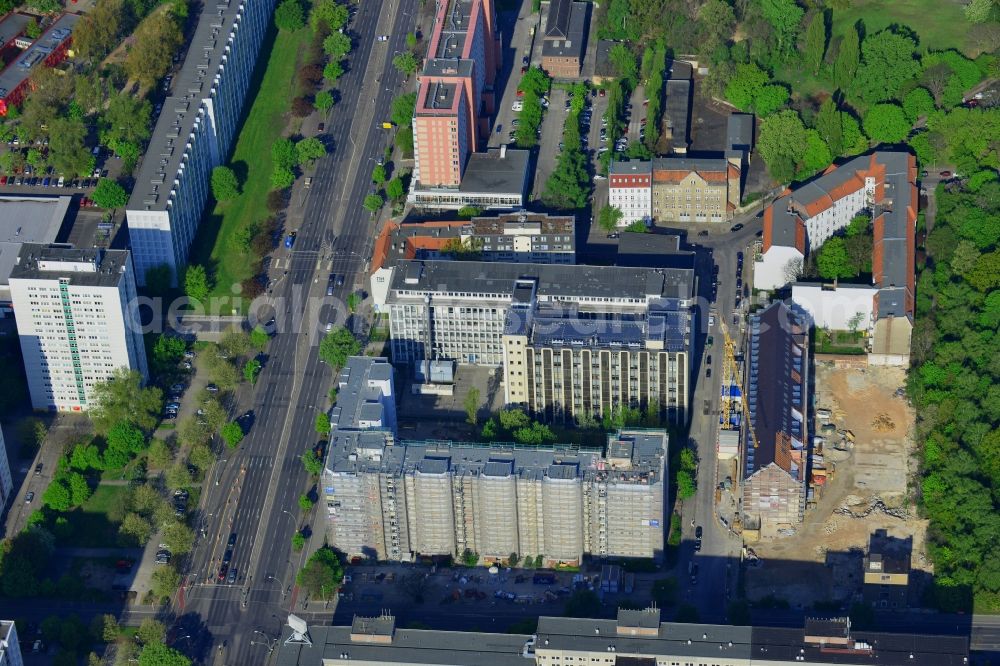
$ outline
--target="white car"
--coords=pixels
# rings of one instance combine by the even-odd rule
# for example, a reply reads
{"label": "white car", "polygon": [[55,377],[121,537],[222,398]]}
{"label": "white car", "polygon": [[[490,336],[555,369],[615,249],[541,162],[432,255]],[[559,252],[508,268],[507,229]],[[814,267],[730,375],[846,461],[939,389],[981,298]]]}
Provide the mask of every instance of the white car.
{"label": "white car", "polygon": [[382,42],[384,42],[388,41],[389,37],[388,35],[382,35],[378,36],[377,41]]}
{"label": "white car", "polygon": [[520,112],[523,108],[523,102],[519,101],[515,101],[512,105],[511,110],[515,112]]}

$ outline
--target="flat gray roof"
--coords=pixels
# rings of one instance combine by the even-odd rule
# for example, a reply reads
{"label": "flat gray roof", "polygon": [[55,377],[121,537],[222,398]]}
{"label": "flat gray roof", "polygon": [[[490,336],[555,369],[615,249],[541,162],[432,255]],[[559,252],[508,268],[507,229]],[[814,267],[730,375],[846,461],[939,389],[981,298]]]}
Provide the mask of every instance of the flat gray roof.
{"label": "flat gray roof", "polygon": [[387,643],[360,642],[351,640],[351,627],[310,626],[309,631],[312,646],[280,644],[275,666],[323,666],[327,659],[331,664],[346,659],[369,662],[453,666],[463,666],[469,664],[481,664],[485,666],[529,666],[533,662],[521,655],[531,637],[526,635],[421,630],[411,629],[396,629]]}
{"label": "flat gray roof", "polygon": [[118,285],[129,260],[129,250],[78,249],[63,245],[26,244],[21,246],[17,263],[10,274],[10,279],[45,279],[54,280],[67,277],[72,285],[107,287],[113,287]]}
{"label": "flat gray roof", "polygon": [[727,147],[731,150],[744,150],[748,152],[752,149],[754,129],[754,118],[753,114],[734,113],[727,118]]}
{"label": "flat gray roof", "polygon": [[404,270],[394,271],[390,291],[403,290],[422,292],[462,292],[471,294],[499,294],[503,297],[513,293],[518,279],[537,280],[537,294],[539,298],[557,299],[563,297],[580,297],[622,299],[637,299],[643,304],[649,299],[673,298],[687,300],[693,296],[694,274],[691,270],[548,264],[519,264],[464,261],[408,261],[400,264]]}
{"label": "flat gray roof", "polygon": [[643,233],[625,231],[620,234],[616,266],[638,266],[658,268],[687,269],[694,271],[696,255],[693,251],[680,250],[680,237],[675,235]]}
{"label": "flat gray roof", "polygon": [[669,125],[672,129],[673,142],[681,142],[686,146],[688,141],[691,88],[692,84],[691,79],[671,79],[666,82],[666,90],[665,115]]}
{"label": "flat gray roof", "polygon": [[485,153],[475,152],[471,153],[459,188],[460,192],[471,193],[504,194],[509,193],[523,195],[527,183],[530,152],[526,150],[491,148]]}
{"label": "flat gray roof", "polygon": [[173,83],[173,94],[165,99],[137,174],[126,209],[160,211],[166,210],[173,181],[179,169],[188,135],[193,131],[202,100],[210,96],[212,84],[223,63],[222,57],[228,45],[228,34],[237,27],[236,18],[242,3],[235,0],[219,0],[215,3],[204,2],[182,64]]}
{"label": "flat gray roof", "polygon": [[0,200],[0,285],[6,285],[10,274],[14,266],[22,244],[26,243],[49,244],[55,241],[72,199],[70,196],[51,197],[33,196],[1,195]]}
{"label": "flat gray roof", "polygon": [[[647,655],[669,655],[682,657],[730,659],[734,660],[749,659],[751,652],[751,627],[697,624],[669,623],[659,623],[656,635],[650,635],[638,632],[634,635],[619,634],[617,620],[549,617],[540,617],[537,631],[537,649],[566,650],[583,650],[595,652],[607,652],[609,646],[614,646],[616,653]],[[641,628],[647,629],[645,621]]]}
{"label": "flat gray roof", "polygon": [[415,112],[417,116],[430,111],[448,110],[452,108],[458,88],[457,83],[435,80],[423,83],[429,87],[424,106],[417,108]]}
{"label": "flat gray roof", "polygon": [[63,14],[29,47],[0,73],[0,98],[3,98],[30,77],[34,70],[39,66],[54,52],[70,37],[73,29],[80,16],[76,14]]}
{"label": "flat gray roof", "polygon": [[[636,484],[652,484],[661,481],[667,444],[667,433],[662,430],[632,429],[609,435],[609,443],[621,438],[632,442],[630,468],[626,470],[611,469],[604,465],[603,449],[561,444],[541,446],[523,446],[508,442],[476,443],[439,440],[396,440],[388,446],[388,433],[381,431],[334,431],[331,436],[326,466],[330,472],[346,474],[371,473],[385,474],[396,477],[416,472],[424,474],[443,474],[450,471],[459,476],[484,474],[501,475],[495,463],[501,463],[509,473],[522,478],[589,479],[600,477],[609,483]],[[379,457],[365,455],[365,451],[378,451]]]}
{"label": "flat gray roof", "polygon": [[338,388],[337,401],[330,413],[331,425],[336,428],[356,428],[361,420],[385,419],[381,403],[381,390],[367,386],[370,381],[385,381],[392,377],[393,369],[391,365],[385,358],[349,357],[338,377]]}
{"label": "flat gray roof", "polygon": [[32,21],[32,17],[25,14],[15,12],[7,15],[0,23],[0,47],[22,35],[27,25]]}

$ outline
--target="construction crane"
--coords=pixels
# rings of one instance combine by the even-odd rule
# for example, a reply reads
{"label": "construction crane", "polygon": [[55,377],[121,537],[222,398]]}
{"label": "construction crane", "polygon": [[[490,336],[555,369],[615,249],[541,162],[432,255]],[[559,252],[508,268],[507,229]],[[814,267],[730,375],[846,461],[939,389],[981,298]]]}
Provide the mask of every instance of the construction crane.
{"label": "construction crane", "polygon": [[722,373],[725,390],[720,403],[720,413],[723,420],[720,424],[720,429],[727,430],[734,429],[731,418],[733,401],[731,387],[735,386],[740,391],[740,403],[742,415],[754,449],[758,448],[758,443],[751,422],[744,389],[738,375],[736,359],[736,345],[729,333],[725,322],[720,319],[719,326],[723,334],[724,342]]}

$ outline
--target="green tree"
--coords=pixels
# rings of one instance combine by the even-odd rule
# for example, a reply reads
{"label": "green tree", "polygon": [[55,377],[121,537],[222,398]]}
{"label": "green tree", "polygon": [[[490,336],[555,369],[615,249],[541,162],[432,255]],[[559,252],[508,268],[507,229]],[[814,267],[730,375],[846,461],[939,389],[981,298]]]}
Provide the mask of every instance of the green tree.
{"label": "green tree", "polygon": [[296,151],[298,163],[310,165],[316,160],[326,155],[326,148],[322,142],[316,137],[311,137],[300,140],[296,145]]}
{"label": "green tree", "polygon": [[905,116],[903,109],[899,105],[883,103],[873,106],[864,117],[863,124],[865,133],[874,141],[882,143],[899,143],[906,137],[910,129],[910,125]]}
{"label": "green tree", "polygon": [[98,447],[92,443],[85,442],[81,442],[74,447],[70,456],[69,465],[71,469],[77,470],[85,472],[91,470],[98,470],[102,469],[103,465]]}
{"label": "green tree", "polygon": [[159,333],[153,346],[150,361],[150,368],[154,376],[158,377],[169,374],[176,369],[177,364],[182,360],[187,347],[186,343],[181,337]]}
{"label": "green tree", "polygon": [[184,523],[177,521],[173,521],[165,526],[161,536],[168,549],[175,555],[181,555],[189,553],[193,549],[195,540],[195,534],[193,530]]}
{"label": "green tree", "polygon": [[926,88],[920,87],[916,87],[909,91],[905,96],[903,100],[903,108],[907,118],[911,124],[915,122],[920,118],[927,115],[934,110],[934,102],[930,93]]}
{"label": "green tree", "polygon": [[467,393],[463,403],[464,409],[466,413],[466,422],[474,426],[478,424],[478,412],[480,405],[480,392],[477,388],[473,387]]}
{"label": "green tree", "polygon": [[900,91],[905,84],[917,76],[921,70],[920,62],[914,57],[916,44],[909,36],[888,30],[883,30],[865,38],[861,46],[862,60],[848,89],[866,104],[873,104],[898,98]]}
{"label": "green tree", "polygon": [[123,368],[117,370],[109,379],[95,384],[93,388],[93,398],[91,402],[90,417],[98,433],[106,434],[115,426],[123,421],[133,424],[145,432],[151,432],[157,423],[159,414],[162,408],[162,391],[155,387],[143,388],[141,375],[136,371],[130,371]]}
{"label": "green tree", "polygon": [[320,435],[325,437],[329,435],[332,427],[329,416],[326,411],[321,411],[316,414],[315,423],[315,431]]}
{"label": "green tree", "polygon": [[124,206],[128,200],[128,196],[124,188],[114,180],[106,178],[101,178],[90,197],[99,207],[109,209],[119,208]]}
{"label": "green tree", "polygon": [[1000,250],[983,254],[977,259],[972,269],[968,273],[966,277],[969,283],[976,289],[984,293],[996,288],[1000,287]]}
{"label": "green tree", "polygon": [[381,185],[385,182],[386,178],[386,171],[384,166],[380,164],[376,164],[372,172],[371,177],[371,181],[377,185]]}
{"label": "green tree", "polygon": [[803,45],[803,55],[807,65],[812,71],[814,75],[818,73],[826,50],[827,35],[826,18],[824,12],[820,11],[814,14],[807,27]]}
{"label": "green tree", "polygon": [[970,22],[975,24],[984,23],[989,21],[990,17],[995,14],[995,0],[971,0],[964,8],[965,17]]}
{"label": "green tree", "polygon": [[156,643],[163,643],[166,637],[166,626],[161,622],[152,618],[144,618],[135,633],[136,640],[142,645],[146,645]]}
{"label": "green tree", "polygon": [[820,135],[817,130],[809,129],[806,132],[806,150],[801,159],[803,167],[807,172],[815,172],[824,169],[832,162],[833,158],[830,148]]}
{"label": "green tree", "polygon": [[394,56],[392,62],[395,68],[406,77],[413,75],[418,69],[420,64],[418,59],[412,52],[406,51]]}
{"label": "green tree", "polygon": [[240,193],[238,180],[234,171],[230,168],[226,166],[218,166],[213,169],[211,175],[211,186],[213,195],[217,201],[226,201],[236,198]]}
{"label": "green tree", "polygon": [[400,127],[409,126],[414,113],[416,101],[416,93],[409,93],[400,96],[394,99],[391,106],[391,113],[390,118],[392,123]]}
{"label": "green tree", "polygon": [[608,233],[612,233],[616,231],[620,223],[624,216],[623,212],[618,208],[612,205],[608,205],[602,208],[598,216],[598,224],[601,229]]}
{"label": "green tree", "polygon": [[285,32],[293,32],[302,28],[305,24],[305,19],[302,5],[296,0],[283,0],[276,8],[274,12],[274,22],[278,29]]}
{"label": "green tree", "polygon": [[243,374],[245,379],[251,384],[255,384],[258,376],[261,370],[261,364],[259,360],[255,359],[250,359],[245,364],[243,368]]}
{"label": "green tree", "polygon": [[334,105],[334,97],[330,91],[320,91],[315,95],[314,102],[315,108],[322,113],[327,113]]}
{"label": "green tree", "polygon": [[136,513],[130,512],[125,514],[119,527],[119,533],[124,539],[126,543],[138,545],[143,545],[147,543],[152,534],[153,530],[149,520]]}
{"label": "green tree", "polygon": [[758,150],[767,165],[772,177],[780,182],[788,182],[794,177],[797,163],[808,147],[806,130],[797,112],[790,110],[784,110],[765,118],[762,122],[757,144]]}
{"label": "green tree", "polygon": [[310,595],[323,599],[329,599],[336,591],[343,578],[343,568],[338,556],[331,548],[324,546],[311,555],[306,565],[296,576],[296,583]]}
{"label": "green tree", "polygon": [[301,458],[304,467],[308,474],[312,476],[319,476],[323,469],[323,461],[318,457],[314,451],[311,450],[304,453]]}
{"label": "green tree", "polygon": [[198,301],[206,301],[212,287],[204,266],[196,264],[189,264],[185,270],[184,277],[185,292],[190,299]]}
{"label": "green tree", "polygon": [[42,499],[44,505],[53,510],[61,512],[69,510],[72,505],[72,495],[70,490],[66,484],[60,479],[54,479],[49,485],[43,494]]}
{"label": "green tree", "polygon": [[754,97],[753,110],[762,117],[769,116],[784,107],[788,100],[789,96],[788,89],[782,85],[767,85],[759,89]]}
{"label": "green tree", "polygon": [[320,344],[319,355],[322,360],[334,369],[338,369],[344,365],[348,357],[358,355],[361,350],[360,344],[351,332],[347,328],[339,327],[326,334]]}
{"label": "green tree", "polygon": [[392,200],[400,200],[405,196],[406,192],[403,182],[399,177],[394,177],[388,181],[385,187],[386,195]]}
{"label": "green tree", "polygon": [[[192,662],[180,652],[168,647],[162,643],[152,643],[144,646],[139,655],[138,662],[138,666],[190,666]],[[157,573],[165,569],[157,569]]]}
{"label": "green tree", "polygon": [[314,31],[318,31],[321,24],[325,24],[330,32],[338,31],[346,25],[349,18],[349,12],[348,8],[337,0],[318,0],[312,3],[309,20],[310,24]]}
{"label": "green tree", "polygon": [[825,141],[832,155],[837,156],[842,155],[843,145],[843,137],[841,117],[836,105],[832,98],[827,98],[822,104],[815,117],[815,128],[821,139]]}
{"label": "green tree", "polygon": [[842,237],[836,236],[827,240],[819,250],[816,260],[817,269],[821,277],[828,280],[851,277],[857,274],[848,254],[845,241]]}
{"label": "green tree", "polygon": [[210,447],[206,445],[194,445],[190,450],[188,457],[189,464],[202,472],[207,471],[215,462],[216,458]]}
{"label": "green tree", "polygon": [[72,506],[80,506],[85,503],[92,493],[86,478],[77,472],[73,472],[68,475],[68,480]]}
{"label": "green tree", "polygon": [[332,60],[325,65],[323,69],[323,78],[331,85],[335,84],[344,73],[343,67],[339,61]]}
{"label": "green tree", "polygon": [[236,421],[225,424],[221,430],[221,437],[230,448],[236,448],[244,438],[244,433],[242,427]]}
{"label": "green tree", "polygon": [[773,27],[779,54],[787,54],[794,45],[799,28],[804,12],[793,0],[760,0],[760,8],[764,17]]}
{"label": "green tree", "polygon": [[834,65],[834,81],[836,86],[845,91],[852,83],[860,62],[860,43],[857,28],[853,25],[842,38]]}
{"label": "green tree", "polygon": [[299,506],[304,513],[308,513],[313,507],[313,503],[309,496],[305,494],[301,494],[298,500]]}
{"label": "green tree", "polygon": [[158,469],[162,469],[168,466],[172,460],[173,456],[173,451],[170,446],[166,441],[158,439],[153,439],[147,450],[147,461],[149,466]]}
{"label": "green tree", "polygon": [[249,332],[249,342],[251,348],[259,352],[263,352],[267,345],[270,339],[270,337],[261,325],[257,325]]}
{"label": "green tree", "polygon": [[304,548],[305,542],[305,537],[300,531],[296,531],[293,535],[291,539],[291,544],[293,551],[300,552]]}
{"label": "green tree", "polygon": [[343,33],[337,32],[333,32],[325,38],[322,43],[324,52],[332,58],[336,60],[341,60],[350,53],[352,46],[350,37]]}
{"label": "green tree", "polygon": [[364,208],[373,214],[377,212],[384,204],[383,198],[378,194],[371,194],[366,196],[363,203]]}
{"label": "green tree", "polygon": [[134,34],[135,38],[125,57],[124,68],[129,77],[138,81],[144,86],[151,87],[168,72],[175,54],[182,43],[183,37],[176,19],[168,13],[155,12],[140,23]]}
{"label": "green tree", "polygon": [[151,133],[152,106],[149,100],[122,92],[111,97],[101,119],[101,141],[106,145],[111,146],[122,143],[140,145],[148,139]]}
{"label": "green tree", "polygon": [[638,65],[635,55],[628,46],[623,43],[619,42],[613,45],[609,52],[608,57],[618,73],[619,77],[628,81],[630,87],[634,87],[638,81]]}

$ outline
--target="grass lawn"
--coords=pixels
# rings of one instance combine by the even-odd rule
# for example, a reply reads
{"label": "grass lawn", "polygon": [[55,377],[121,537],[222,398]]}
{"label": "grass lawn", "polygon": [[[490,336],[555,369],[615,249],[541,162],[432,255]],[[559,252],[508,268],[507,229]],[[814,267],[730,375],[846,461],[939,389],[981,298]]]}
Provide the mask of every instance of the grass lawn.
{"label": "grass lawn", "polygon": [[266,198],[270,189],[271,145],[285,127],[285,115],[297,90],[295,73],[297,58],[304,50],[311,36],[308,27],[291,34],[280,32],[270,40],[273,45],[251,107],[240,132],[230,164],[240,178],[242,195],[233,200],[220,203],[203,219],[193,246],[191,261],[208,267],[215,277],[214,295],[232,296],[231,287],[252,275],[257,263],[233,248],[233,239],[238,230],[267,218]]}
{"label": "grass lawn", "polygon": [[967,46],[967,35],[970,25],[964,16],[961,3],[951,0],[854,0],[850,9],[833,11],[832,24],[833,37],[840,37],[859,20],[863,20],[867,34],[875,33],[893,24],[908,26],[918,35],[920,49],[941,50],[952,48],[965,52]]}
{"label": "grass lawn", "polygon": [[119,523],[110,521],[109,514],[121,512],[120,508],[124,503],[129,487],[122,485],[99,485],[91,497],[80,507],[68,514],[68,520],[74,528],[72,544],[65,544],[80,547],[116,547]]}

